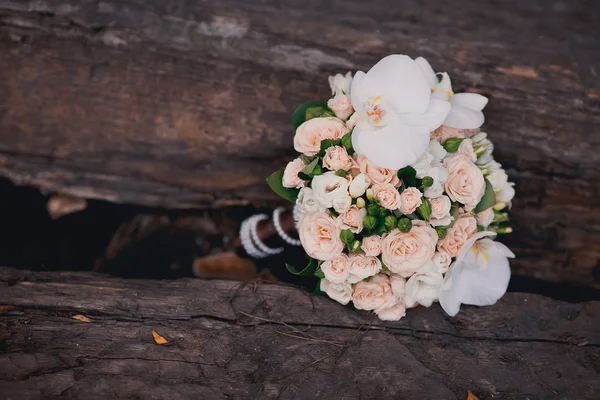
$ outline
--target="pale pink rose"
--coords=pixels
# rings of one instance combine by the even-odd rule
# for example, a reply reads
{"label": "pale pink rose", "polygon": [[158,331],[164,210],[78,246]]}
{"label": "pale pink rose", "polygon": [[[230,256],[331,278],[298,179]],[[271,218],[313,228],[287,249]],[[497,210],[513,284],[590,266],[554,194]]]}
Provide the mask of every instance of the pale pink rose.
{"label": "pale pink rose", "polygon": [[303,169],[304,169],[305,165],[301,158],[296,158],[296,159],[288,163],[284,171],[282,181],[282,185],[287,188],[295,188],[299,189],[305,186],[305,181],[298,177],[298,173]]}
{"label": "pale pink rose", "polygon": [[353,290],[352,298],[355,308],[366,310],[373,310],[381,320],[397,321],[405,315],[405,309],[403,301],[406,281],[400,277],[390,277],[384,274],[378,274],[369,281],[362,281],[354,285]]}
{"label": "pale pink rose", "polygon": [[354,233],[360,233],[363,228],[363,221],[367,214],[366,208],[359,209],[356,205],[352,205],[349,210],[341,215],[341,223],[342,221],[341,229],[347,229]]}
{"label": "pale pink rose", "polygon": [[447,272],[450,265],[452,261],[452,257],[448,254],[444,252],[436,252],[433,257],[432,261],[433,261],[437,268],[437,272],[441,273],[443,274]]}
{"label": "pale pink rose", "polygon": [[434,198],[429,199],[431,207],[431,216],[430,221],[431,225],[435,227],[440,226],[445,226],[450,224],[452,220],[451,213],[450,215],[451,207],[451,202],[448,196],[442,194],[442,196]]}
{"label": "pale pink rose", "polygon": [[294,139],[294,146],[295,150],[308,156],[314,156],[320,151],[321,141],[327,139],[331,139],[335,140],[340,139],[349,131],[343,121],[338,118],[332,117],[322,117],[308,120],[298,127]]}
{"label": "pale pink rose", "polygon": [[473,148],[473,144],[471,139],[467,138],[461,142],[461,143],[456,153],[461,154],[466,156],[473,162],[477,161],[477,156]]}
{"label": "pale pink rose", "polygon": [[367,256],[360,254],[358,255],[352,255],[350,258],[350,263],[349,270],[350,274],[348,280],[349,283],[356,283],[366,278],[376,275],[382,268],[381,261],[376,257]]}
{"label": "pale pink rose", "polygon": [[486,228],[493,222],[494,217],[494,213],[493,208],[489,208],[477,214],[476,213],[476,217],[478,224]]}
{"label": "pale pink rose", "polygon": [[386,308],[376,311],[376,313],[380,320],[385,321],[398,321],[406,315],[406,307],[401,298],[398,303],[392,307]]}
{"label": "pale pink rose", "polygon": [[360,171],[368,176],[374,184],[382,184],[387,183],[392,185],[395,187],[401,187],[401,182],[397,175],[398,170],[393,170],[379,167],[369,161],[365,156],[361,155],[357,155],[355,158],[359,166]]}
{"label": "pale pink rose", "polygon": [[410,276],[433,257],[438,239],[436,231],[428,225],[425,221],[415,220],[413,224],[410,232],[404,233],[396,229],[392,230],[382,241],[382,262],[394,273],[399,274],[404,277]]}
{"label": "pale pink rose", "polygon": [[393,185],[388,183],[378,184],[373,185],[372,189],[373,193],[373,197],[379,201],[380,206],[385,208],[389,210],[394,210],[398,209],[401,205],[401,197],[399,192]]}
{"label": "pale pink rose", "polygon": [[460,250],[473,234],[477,233],[477,223],[476,219],[473,215],[466,213],[460,208],[457,218],[452,227],[447,230],[445,237],[438,242],[438,248],[441,252],[445,252],[452,257],[456,257]]}
{"label": "pale pink rose", "polygon": [[364,236],[361,247],[365,255],[369,256],[376,257],[380,255],[382,250],[381,245],[382,247],[382,240],[381,236],[377,235],[365,237]]}
{"label": "pale pink rose", "polygon": [[349,130],[352,130],[355,126],[360,120],[361,118],[359,114],[355,112],[346,122],[346,126],[347,126]]}
{"label": "pale pink rose", "polygon": [[324,274],[326,279],[332,283],[339,284],[345,283],[349,276],[350,272],[350,261],[347,255],[342,253],[335,257],[330,260],[326,261],[321,264],[321,269]]}
{"label": "pale pink rose", "polygon": [[323,158],[323,166],[328,169],[334,171],[342,170],[346,171],[350,169],[353,165],[353,159],[348,155],[347,151],[344,147],[338,146],[332,146],[327,149]]}
{"label": "pale pink rose", "polygon": [[298,229],[299,235],[303,248],[310,257],[323,261],[330,260],[342,253],[344,245],[340,237],[341,230],[338,221],[325,212],[315,212],[301,216],[298,225]]}
{"label": "pale pink rose", "polygon": [[413,187],[406,188],[400,195],[401,203],[399,209],[404,214],[412,214],[422,203],[422,199],[423,195],[417,188]]}
{"label": "pale pink rose", "polygon": [[431,140],[438,140],[443,145],[447,140],[453,138],[465,138],[465,130],[453,128],[443,125],[439,127],[439,128],[432,132],[430,136]]}
{"label": "pale pink rose", "polygon": [[334,111],[335,115],[342,120],[346,120],[354,111],[349,97],[341,93],[337,93],[334,97],[328,100],[327,104],[329,108]]}
{"label": "pale pink rose", "polygon": [[328,295],[332,299],[344,305],[348,304],[352,297],[352,287],[349,283],[337,284],[331,282],[326,279],[322,279],[320,282],[320,289]]}
{"label": "pale pink rose", "polygon": [[456,154],[444,160],[444,164],[448,170],[449,176],[448,180],[444,184],[444,188],[448,196],[454,201],[464,204],[466,212],[476,207],[483,196],[485,191],[485,182],[483,174],[479,167],[472,162],[467,156],[460,154]]}

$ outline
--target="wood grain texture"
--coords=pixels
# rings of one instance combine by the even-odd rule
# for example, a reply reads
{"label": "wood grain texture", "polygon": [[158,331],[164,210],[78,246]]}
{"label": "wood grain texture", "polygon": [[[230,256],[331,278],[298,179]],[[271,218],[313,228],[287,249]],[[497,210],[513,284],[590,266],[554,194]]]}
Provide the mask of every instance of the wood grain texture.
{"label": "wood grain texture", "polygon": [[183,0],[27,1],[0,0],[0,173],[19,183],[76,196],[171,208],[197,208],[249,202],[275,204],[277,199],[264,186],[262,179],[294,156],[289,115],[297,103],[328,97],[327,73],[368,68],[384,55],[397,52],[427,57],[436,68],[448,70],[456,88],[483,93],[490,98],[485,128],[496,145],[496,155],[517,185],[518,196],[513,207],[517,232],[506,240],[518,256],[513,265],[516,273],[556,281],[567,281],[600,287],[600,274],[591,273],[600,258],[600,152],[600,85],[597,76],[600,63],[600,3],[589,0],[565,1],[457,1],[450,6],[441,1],[240,1],[199,2]]}
{"label": "wood grain texture", "polygon": [[[465,307],[456,318],[448,318],[438,306],[410,310],[406,318],[396,323],[384,323],[364,312],[359,312],[322,297],[313,298],[299,289],[277,285],[243,286],[235,282],[182,279],[175,281],[124,280],[91,273],[27,272],[0,267],[0,304],[14,305],[0,316],[0,399],[77,398],[263,398],[434,399],[464,399],[469,389],[482,398],[515,399],[593,399],[600,389],[600,333],[597,328],[600,302],[569,304],[534,295],[513,293],[505,296],[497,305],[485,308]],[[154,330],[169,342],[163,346],[155,343],[151,334]],[[80,314],[93,321],[87,323],[71,318]]]}

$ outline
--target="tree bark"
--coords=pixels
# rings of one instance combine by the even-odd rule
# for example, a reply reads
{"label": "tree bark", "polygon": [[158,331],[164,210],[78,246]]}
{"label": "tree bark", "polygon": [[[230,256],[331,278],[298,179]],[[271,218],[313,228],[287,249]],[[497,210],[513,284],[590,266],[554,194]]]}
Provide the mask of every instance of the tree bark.
{"label": "tree bark", "polygon": [[[569,304],[531,294],[508,293],[496,306],[481,308],[465,306],[455,319],[447,317],[438,305],[410,310],[405,318],[395,323],[383,323],[369,314],[344,307],[325,297],[314,297],[296,288],[279,285],[244,285],[237,282],[184,279],[173,281],[125,280],[92,273],[30,272],[0,267],[0,371],[0,399],[187,398],[265,398],[432,399],[465,399],[467,389],[483,399],[593,399],[600,389],[600,333],[596,327],[600,314],[600,302]],[[152,330],[169,342],[160,346],[154,341]]]}
{"label": "tree bark", "polygon": [[178,0],[34,1],[0,1],[0,174],[20,183],[79,197],[173,208],[198,208],[250,202],[275,204],[278,199],[265,188],[264,178],[294,157],[289,116],[297,103],[328,98],[327,74],[367,68],[383,56],[395,52],[426,56],[437,69],[449,71],[456,89],[479,92],[490,97],[485,128],[496,147],[495,153],[518,186],[513,209],[517,232],[506,240],[518,256],[513,265],[515,272],[549,280],[576,282],[600,288],[600,272],[592,273],[600,257],[600,183],[599,87],[596,66],[600,64],[599,2],[576,0],[549,7],[546,1],[456,2],[451,6],[439,1],[409,2],[383,1],[262,1],[225,0],[208,4]]}

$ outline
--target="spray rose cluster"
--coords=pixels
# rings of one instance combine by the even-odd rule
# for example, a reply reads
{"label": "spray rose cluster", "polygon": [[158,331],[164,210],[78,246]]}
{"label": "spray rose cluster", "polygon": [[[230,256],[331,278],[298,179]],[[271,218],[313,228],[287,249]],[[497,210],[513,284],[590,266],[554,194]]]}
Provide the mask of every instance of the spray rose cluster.
{"label": "spray rose cluster", "polygon": [[342,304],[354,303],[354,308],[373,311],[383,320],[398,320],[405,315],[406,309],[420,305],[428,307],[437,301],[451,317],[458,312],[461,304],[484,306],[494,304],[506,291],[510,277],[509,259],[515,255],[502,244],[493,240],[497,234],[510,233],[508,213],[515,190],[502,166],[493,159],[493,145],[481,129],[487,97],[473,93],[454,93],[447,73],[436,73],[424,58],[413,59],[404,55],[391,55],[381,60],[366,73],[359,71],[353,76],[339,74],[329,78],[332,96],[328,101],[302,104],[291,116],[295,129],[294,148],[301,155],[266,180],[272,189],[283,197],[295,203],[299,236],[303,247],[312,261],[302,271],[288,265],[290,272],[306,276],[314,274],[321,279],[318,289]]}

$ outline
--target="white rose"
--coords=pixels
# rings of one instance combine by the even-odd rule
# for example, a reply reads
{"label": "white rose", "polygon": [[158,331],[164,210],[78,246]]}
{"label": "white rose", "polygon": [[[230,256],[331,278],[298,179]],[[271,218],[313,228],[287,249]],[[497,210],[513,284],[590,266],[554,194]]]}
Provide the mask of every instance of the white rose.
{"label": "white rose", "polygon": [[315,196],[313,191],[310,187],[305,187],[300,190],[296,203],[298,213],[301,214],[309,213],[317,211],[325,211],[327,207],[323,207]]}
{"label": "white rose", "polygon": [[337,93],[334,97],[328,100],[327,104],[329,108],[334,111],[335,115],[342,120],[346,120],[354,111],[351,102],[350,97],[340,93]]}
{"label": "white rose", "polygon": [[436,266],[437,268],[437,272],[441,273],[442,274],[446,273],[452,261],[452,257],[448,254],[444,252],[436,252],[433,257],[432,260]]}
{"label": "white rose", "polygon": [[295,188],[300,189],[305,185],[305,181],[298,177],[298,173],[304,169],[305,165],[301,158],[296,158],[296,159],[288,163],[284,171],[282,181],[282,185],[287,188]]}
{"label": "white rose", "polygon": [[294,138],[294,146],[295,150],[308,156],[315,156],[320,150],[321,142],[326,139],[331,139],[335,140],[340,139],[348,132],[348,129],[343,121],[338,118],[332,117],[320,117],[311,119],[306,121],[297,128]]}
{"label": "white rose", "polygon": [[351,86],[352,82],[352,74],[349,70],[345,75],[339,74],[339,73],[333,76],[329,76],[328,80],[333,95],[342,93],[340,94],[350,95]]}
{"label": "white rose", "polygon": [[435,300],[436,302],[439,298],[440,289],[444,279],[443,275],[437,271],[437,267],[434,263],[430,261],[418,270],[414,275],[410,277],[406,283],[405,289],[406,293],[404,299],[405,304],[407,308],[415,307],[418,303],[426,307],[430,307]]}
{"label": "white rose", "polygon": [[360,254],[358,255],[354,255],[349,258],[350,262],[349,271],[350,274],[348,279],[349,283],[356,283],[366,278],[376,275],[382,268],[381,261],[376,257],[371,257]]}
{"label": "white rose", "polygon": [[381,236],[377,235],[370,236],[364,237],[362,241],[361,248],[365,254],[365,255],[369,256],[376,257],[380,255],[382,250],[381,245],[382,247],[382,240]]}
{"label": "white rose", "polygon": [[435,198],[430,199],[429,201],[431,205],[431,216],[430,221],[431,225],[435,227],[440,226],[445,226],[450,224],[452,220],[450,213],[451,207],[451,202],[448,196],[442,195],[442,196]]}
{"label": "white rose", "polygon": [[413,187],[406,188],[400,195],[401,203],[399,209],[403,214],[412,214],[422,203],[422,199],[423,195],[417,188]]}
{"label": "white rose", "polygon": [[325,212],[315,212],[302,215],[298,224],[298,231],[301,243],[305,251],[309,256],[318,260],[327,261],[341,254],[344,248],[344,244],[340,237],[341,230],[339,221],[335,219]]}
{"label": "white rose", "polygon": [[335,211],[338,213],[342,214],[347,212],[350,208],[352,204],[352,199],[350,195],[346,193],[343,193],[338,196],[333,200],[332,205]]}
{"label": "white rose", "polygon": [[477,223],[485,228],[487,228],[493,221],[494,217],[494,213],[493,208],[489,208],[477,214],[476,215]]}
{"label": "white rose", "polygon": [[338,176],[332,170],[321,175],[315,176],[312,181],[312,187],[315,197],[324,208],[331,208],[335,199],[343,197],[344,195],[348,195],[348,182],[346,178]]}
{"label": "white rose", "polygon": [[323,166],[328,169],[334,171],[342,170],[347,171],[353,166],[354,162],[352,158],[348,155],[347,151],[344,147],[338,146],[332,146],[327,149],[323,158]]}
{"label": "white rose", "polygon": [[321,291],[325,292],[330,298],[344,305],[348,304],[352,297],[352,288],[350,284],[336,284],[332,283],[326,279],[322,279],[320,283],[320,287]]}
{"label": "white rose", "polygon": [[496,196],[496,201],[508,203],[513,199],[515,194],[514,187],[514,183],[508,182],[508,176],[505,171],[501,168],[500,164],[495,163],[493,167],[492,171],[487,177],[493,188]]}
{"label": "white rose", "polygon": [[341,284],[345,283],[349,276],[350,272],[350,262],[349,257],[345,254],[341,254],[327,261],[326,261],[321,264],[321,269],[324,274],[326,279],[330,282],[336,284]]}
{"label": "white rose", "polygon": [[360,173],[353,179],[349,187],[349,192],[352,197],[355,198],[362,196],[369,187],[371,183],[370,179],[365,173]]}

